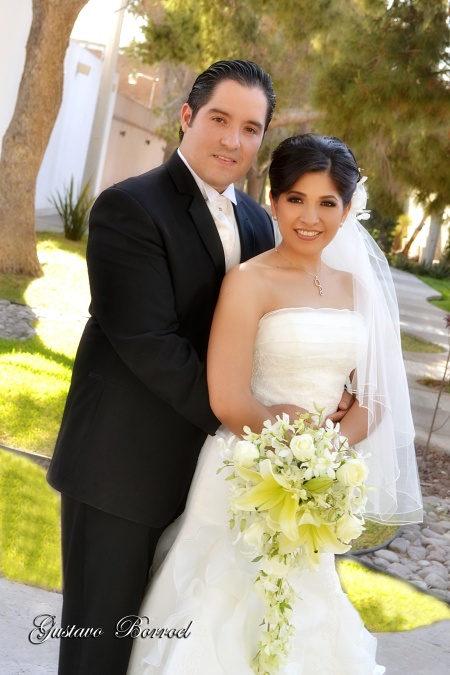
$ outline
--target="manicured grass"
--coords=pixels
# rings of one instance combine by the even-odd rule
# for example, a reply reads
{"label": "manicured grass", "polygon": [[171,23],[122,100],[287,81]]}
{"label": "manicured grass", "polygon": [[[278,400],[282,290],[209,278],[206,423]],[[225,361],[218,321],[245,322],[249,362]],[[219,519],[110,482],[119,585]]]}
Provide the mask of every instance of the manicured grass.
{"label": "manicured grass", "polygon": [[37,336],[25,342],[0,339],[0,443],[48,455],[52,452],[58,430],[69,385],[75,352],[87,317],[89,302],[89,291],[85,259],[86,242],[70,242],[59,234],[39,233],[38,253],[43,267],[44,277],[33,279],[11,275],[0,275],[0,298],[28,304],[36,308],[43,317],[36,325]]}
{"label": "manicured grass", "polygon": [[365,525],[365,529],[360,537],[359,537],[352,542],[352,547],[351,551],[359,551],[377,546],[387,541],[395,534],[398,529],[398,526],[386,525],[366,520]]}
{"label": "manicured grass", "polygon": [[48,589],[61,589],[60,537],[59,520],[59,497],[46,483],[44,470],[26,459],[22,459],[4,451],[0,451],[0,549],[2,553],[0,560],[0,574],[8,579]]}
{"label": "manicured grass", "polygon": [[343,586],[352,602],[358,610],[367,628],[373,632],[400,631],[408,630],[433,623],[439,620],[450,619],[450,607],[441,601],[414,588],[411,585],[393,578],[386,574],[370,571],[359,562],[348,559],[339,559],[338,564],[338,571]]}
{"label": "manicured grass", "polygon": [[407,334],[401,333],[401,343],[403,351],[417,352],[428,353],[438,353],[443,352],[446,350],[439,345],[421,339]]}
{"label": "manicured grass", "polygon": [[445,311],[450,313],[450,279],[436,279],[429,276],[419,275],[418,278],[420,278],[422,281],[436,290],[443,296],[441,300],[434,300],[430,302]]}
{"label": "manicured grass", "polygon": [[[427,377],[419,380],[418,379],[418,383],[424,386],[437,390],[439,390],[442,384],[442,381]],[[443,390],[444,393],[450,393],[450,381],[446,381]]]}

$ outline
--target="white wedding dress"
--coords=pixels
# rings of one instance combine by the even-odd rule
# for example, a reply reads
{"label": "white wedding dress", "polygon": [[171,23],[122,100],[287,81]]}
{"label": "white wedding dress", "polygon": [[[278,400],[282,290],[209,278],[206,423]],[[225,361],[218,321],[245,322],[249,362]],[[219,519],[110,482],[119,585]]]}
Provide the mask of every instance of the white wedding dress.
{"label": "white wedding dress", "polygon": [[[252,675],[251,662],[257,651],[263,607],[254,590],[254,580],[259,566],[234,543],[236,532],[229,529],[229,499],[226,472],[216,473],[222,462],[217,437],[227,432],[222,428],[215,437],[208,437],[202,449],[184,514],[163,534],[155,562],[156,571],[152,578],[140,612],[144,628],[189,628],[187,637],[136,637],[127,675]],[[353,311],[332,309],[288,308],[269,313],[261,319],[255,345],[252,384],[253,393],[263,404],[292,403],[313,411],[314,403],[330,412],[336,409],[348,376],[355,366],[356,349],[365,343],[365,332],[360,315]],[[386,670],[375,662],[376,640],[364,627],[359,615],[341,589],[332,554],[324,554],[317,570],[291,573],[290,580],[298,594],[291,621],[295,627],[289,662],[278,671],[283,675],[381,675]]]}

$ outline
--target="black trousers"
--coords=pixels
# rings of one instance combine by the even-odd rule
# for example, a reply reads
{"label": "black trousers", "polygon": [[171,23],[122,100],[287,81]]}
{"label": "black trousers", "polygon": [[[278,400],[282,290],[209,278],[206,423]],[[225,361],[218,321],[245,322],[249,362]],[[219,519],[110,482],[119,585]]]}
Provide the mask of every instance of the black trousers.
{"label": "black trousers", "polygon": [[63,603],[61,628],[101,629],[101,635],[85,637],[60,637],[59,675],[126,675],[133,639],[129,637],[115,637],[117,622],[130,615],[138,615],[148,578],[148,574],[158,540],[164,528],[155,529],[108,514],[62,494],[61,504],[63,575]]}

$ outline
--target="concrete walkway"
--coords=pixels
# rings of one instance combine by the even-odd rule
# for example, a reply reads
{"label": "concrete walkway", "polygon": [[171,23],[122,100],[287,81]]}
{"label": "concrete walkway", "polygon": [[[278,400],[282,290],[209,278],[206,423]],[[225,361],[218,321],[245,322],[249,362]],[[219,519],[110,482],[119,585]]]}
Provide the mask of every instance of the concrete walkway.
{"label": "concrete walkway", "polygon": [[[50,638],[41,644],[32,644],[29,639],[35,618],[42,614],[55,616],[56,626],[60,626],[61,595],[0,579],[0,675],[56,675],[57,667],[58,640]],[[450,621],[443,621],[430,626],[406,632],[384,633],[377,635],[378,643],[377,661],[386,667],[386,675],[447,675],[450,671]],[[399,300],[402,331],[447,346],[447,330],[444,323],[445,313],[429,304],[426,299],[435,294],[432,289],[410,274],[396,270],[392,270]],[[426,442],[437,393],[417,384],[414,380],[427,374],[441,379],[446,359],[446,353],[434,355],[405,353],[405,357],[414,419],[419,442]],[[450,453],[450,424],[448,420],[443,428],[432,436],[432,445],[444,452]],[[439,419],[442,423],[450,411],[450,396],[446,394],[441,398]]]}
{"label": "concrete walkway", "polygon": [[[435,354],[404,352],[404,360],[408,379],[413,417],[416,431],[416,439],[419,444],[424,445],[427,441],[438,394],[436,390],[418,384],[417,380],[427,376],[438,380],[442,379],[448,354],[449,342],[449,333],[445,323],[447,313],[428,302],[427,299],[440,298],[439,294],[415,276],[403,271],[392,269],[399,306],[401,331],[441,346],[447,351]],[[450,454],[450,395],[445,394],[441,398],[434,426],[435,430],[431,437],[430,446]]]}

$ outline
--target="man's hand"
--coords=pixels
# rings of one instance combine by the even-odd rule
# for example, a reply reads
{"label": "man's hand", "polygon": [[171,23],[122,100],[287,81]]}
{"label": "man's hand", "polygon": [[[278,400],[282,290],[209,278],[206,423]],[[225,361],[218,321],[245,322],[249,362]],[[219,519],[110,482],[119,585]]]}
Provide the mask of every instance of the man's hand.
{"label": "man's hand", "polygon": [[340,422],[345,416],[350,409],[353,404],[355,399],[353,395],[346,390],[344,390],[343,394],[338,406],[338,410],[334,413],[330,415],[328,415],[326,419],[330,419],[334,423]]}

